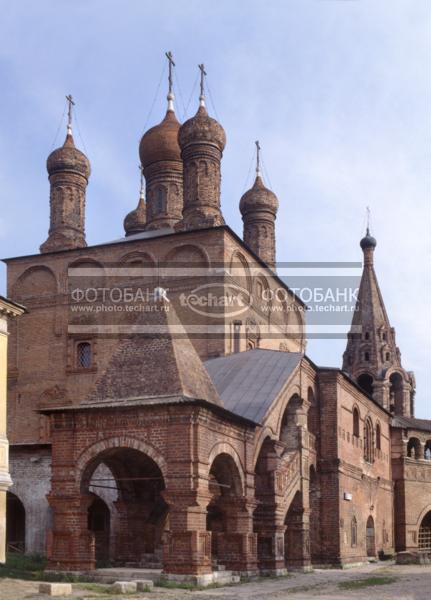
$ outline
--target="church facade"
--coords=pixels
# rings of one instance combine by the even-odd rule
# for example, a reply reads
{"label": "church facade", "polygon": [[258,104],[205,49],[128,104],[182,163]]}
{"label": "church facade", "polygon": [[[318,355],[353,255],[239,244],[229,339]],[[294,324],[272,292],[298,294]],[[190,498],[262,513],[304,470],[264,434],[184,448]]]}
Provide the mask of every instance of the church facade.
{"label": "church facade", "polygon": [[[61,570],[91,570],[102,564],[160,567],[167,577],[210,582],[220,567],[242,575],[283,574],[287,570],[355,564],[389,554],[416,557],[431,550],[431,422],[414,418],[415,377],[404,369],[374,271],[375,239],[368,232],[361,242],[364,264],[357,304],[341,369],[317,367],[305,354],[305,306],[276,274],[275,222],[279,200],[263,183],[258,161],[255,183],[240,199],[245,234],[241,240],[224,221],[220,200],[221,161],[226,139],[222,126],[207,114],[202,71],[201,93],[197,115],[180,125],[175,115],[170,85],[166,118],[143,135],[139,149],[144,183],[137,208],[124,218],[125,238],[90,247],[85,240],[85,202],[91,164],[73,141],[70,113],[66,141],[47,158],[50,187],[50,231],[38,254],[7,259],[8,295],[28,311],[10,326],[8,385],[8,432],[13,485],[8,493],[8,546],[47,554],[50,568]],[[221,289],[229,301],[215,302]]]}

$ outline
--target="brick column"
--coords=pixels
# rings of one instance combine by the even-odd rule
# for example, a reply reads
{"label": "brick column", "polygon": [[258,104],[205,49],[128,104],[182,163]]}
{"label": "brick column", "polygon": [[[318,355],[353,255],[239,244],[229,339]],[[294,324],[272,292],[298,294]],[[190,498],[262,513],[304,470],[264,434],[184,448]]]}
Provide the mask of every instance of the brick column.
{"label": "brick column", "polygon": [[53,529],[48,541],[48,569],[57,570],[70,570],[77,571],[94,569],[96,565],[95,556],[95,544],[94,533],[88,530],[88,508],[94,499],[91,495],[80,495],[56,496],[50,493],[47,498],[53,512],[54,521]]}
{"label": "brick column", "polygon": [[253,532],[253,511],[256,505],[256,501],[251,501],[244,497],[226,497],[218,503],[220,508],[226,516],[226,531],[217,533],[218,559],[227,569],[237,571],[243,574],[255,574],[257,567],[257,534]]}
{"label": "brick column", "polygon": [[211,532],[206,532],[206,507],[209,501],[209,497],[191,491],[187,493],[176,492],[174,493],[166,490],[162,493],[165,500],[169,505],[169,514],[170,530],[164,534],[163,557],[164,568],[163,572],[168,575],[203,575],[212,573],[211,552]]}

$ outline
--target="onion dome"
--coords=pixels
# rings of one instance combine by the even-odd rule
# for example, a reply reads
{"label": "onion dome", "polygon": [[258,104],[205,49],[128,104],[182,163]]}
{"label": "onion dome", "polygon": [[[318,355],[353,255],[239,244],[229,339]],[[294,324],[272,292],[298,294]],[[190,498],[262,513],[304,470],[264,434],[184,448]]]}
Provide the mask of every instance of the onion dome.
{"label": "onion dome", "polygon": [[179,131],[178,138],[179,144],[182,149],[192,144],[198,144],[202,143],[216,146],[222,152],[226,143],[226,136],[223,127],[214,119],[209,116],[204,103],[202,101],[195,116],[185,122],[181,127]]}
{"label": "onion dome", "polygon": [[83,176],[88,180],[91,172],[90,163],[85,154],[75,147],[74,141],[69,127],[68,132],[63,146],[55,150],[48,156],[47,163],[47,169],[50,176],[56,173],[63,172],[74,172]]}
{"label": "onion dome", "polygon": [[168,108],[166,115],[162,122],[148,130],[142,137],[139,148],[139,153],[142,166],[144,169],[154,163],[161,161],[181,161],[181,157],[180,148],[178,144],[178,133],[180,126],[173,109]]}
{"label": "onion dome", "polygon": [[145,230],[146,220],[146,209],[145,200],[143,196],[142,196],[139,201],[137,208],[127,214],[124,220],[124,228],[126,236],[127,236],[143,232]]}
{"label": "onion dome", "polygon": [[145,231],[146,223],[146,207],[144,191],[144,185],[143,170],[141,166],[141,174],[140,193],[139,202],[137,208],[128,213],[125,218],[123,223],[126,237],[130,235],[136,234]]}
{"label": "onion dome", "polygon": [[277,212],[279,203],[276,195],[264,185],[261,176],[257,174],[253,187],[244,193],[240,201],[240,211],[243,216],[252,211],[269,211],[275,216]]}
{"label": "onion dome", "polygon": [[361,239],[360,243],[360,247],[364,250],[369,249],[369,248],[373,249],[376,247],[377,243],[376,239],[370,234],[369,227],[367,227],[366,233],[365,237]]}

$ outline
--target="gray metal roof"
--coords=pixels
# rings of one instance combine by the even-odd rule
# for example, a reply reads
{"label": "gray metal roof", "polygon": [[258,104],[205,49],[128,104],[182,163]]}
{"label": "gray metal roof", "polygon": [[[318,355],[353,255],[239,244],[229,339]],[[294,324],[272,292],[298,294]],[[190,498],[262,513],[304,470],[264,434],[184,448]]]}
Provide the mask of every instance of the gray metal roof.
{"label": "gray metal roof", "polygon": [[394,427],[409,429],[413,429],[427,431],[431,431],[431,420],[421,419],[410,417],[397,416],[393,418],[392,425]]}
{"label": "gray metal roof", "polygon": [[255,349],[249,351],[232,354],[228,356],[211,359],[204,363],[212,381],[216,388],[225,408],[238,415],[251,420],[257,423],[261,423],[268,410],[283,388],[287,381],[301,361],[303,354],[299,353],[260,349]]}
{"label": "gray metal roof", "polygon": [[146,231],[144,232],[134,234],[106,242],[102,245],[119,243],[130,242],[142,239],[147,239],[169,235],[176,233],[173,228],[168,227],[162,229]]}

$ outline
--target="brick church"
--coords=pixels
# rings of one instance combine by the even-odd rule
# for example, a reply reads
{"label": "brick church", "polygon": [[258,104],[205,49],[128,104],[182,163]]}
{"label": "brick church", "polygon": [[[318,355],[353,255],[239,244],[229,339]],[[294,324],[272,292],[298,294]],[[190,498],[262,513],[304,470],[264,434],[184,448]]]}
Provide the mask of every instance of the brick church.
{"label": "brick church", "polygon": [[[8,383],[8,430],[12,484],[7,496],[7,541],[9,550],[47,554],[50,569],[89,570],[107,564],[160,568],[168,578],[210,582],[220,567],[242,575],[285,573],[289,569],[355,564],[396,552],[413,557],[431,551],[431,421],[414,418],[415,376],[403,368],[394,330],[387,315],[374,268],[376,242],[368,230],[361,242],[363,269],[356,307],[341,369],[317,367],[305,354],[305,305],[277,275],[275,228],[278,199],[264,184],[258,165],[255,182],[239,201],[245,231],[241,240],[224,221],[220,199],[221,161],[225,143],[225,130],[206,110],[203,68],[198,113],[181,125],[175,115],[171,82],[165,118],[144,134],[138,147],[144,179],[138,205],[124,219],[124,238],[88,247],[85,235],[86,188],[90,177],[90,161],[75,145],[72,133],[71,101],[65,144],[51,153],[47,160],[50,188],[50,233],[37,254],[6,259],[8,296],[28,311],[10,324]],[[199,290],[216,296],[223,289],[230,302],[200,301]]]}

